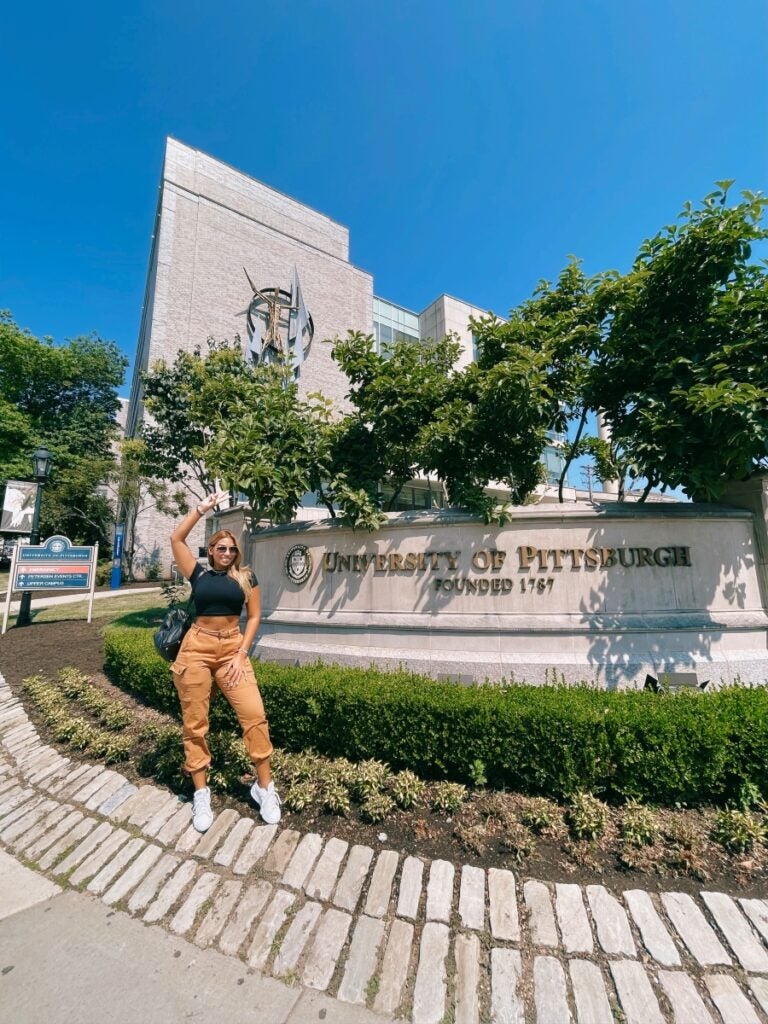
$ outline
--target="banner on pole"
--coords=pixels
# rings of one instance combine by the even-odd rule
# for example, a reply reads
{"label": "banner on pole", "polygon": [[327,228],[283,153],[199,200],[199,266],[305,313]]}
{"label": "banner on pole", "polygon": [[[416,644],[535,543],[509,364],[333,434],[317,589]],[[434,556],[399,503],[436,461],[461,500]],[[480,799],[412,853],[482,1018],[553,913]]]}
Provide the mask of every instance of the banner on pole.
{"label": "banner on pole", "polygon": [[37,483],[28,481],[8,480],[6,484],[0,521],[0,532],[14,532],[29,535],[31,531],[36,496],[38,487]]}

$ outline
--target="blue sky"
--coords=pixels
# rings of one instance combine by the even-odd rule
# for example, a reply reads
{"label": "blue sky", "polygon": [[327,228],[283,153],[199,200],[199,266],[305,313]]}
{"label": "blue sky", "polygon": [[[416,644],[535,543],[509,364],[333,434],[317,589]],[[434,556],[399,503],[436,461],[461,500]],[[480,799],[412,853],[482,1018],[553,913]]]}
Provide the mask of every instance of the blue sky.
{"label": "blue sky", "polygon": [[313,0],[205,3],[130,3],[14,4],[0,19],[0,121],[3,143],[0,165],[0,308],[9,308],[21,325],[57,341],[92,331],[115,341],[131,357],[137,334],[165,135],[173,135],[332,216],[350,228],[352,261],[374,274],[376,293],[419,311],[443,291],[503,314],[530,294],[539,277],[554,278],[571,253],[583,258],[587,271],[628,267],[642,239],[673,219],[685,199],[704,196],[717,178],[736,178],[736,188],[763,189],[768,179],[768,4],[763,0],[737,0],[727,8],[710,0],[554,0],[361,2],[357,0]]}

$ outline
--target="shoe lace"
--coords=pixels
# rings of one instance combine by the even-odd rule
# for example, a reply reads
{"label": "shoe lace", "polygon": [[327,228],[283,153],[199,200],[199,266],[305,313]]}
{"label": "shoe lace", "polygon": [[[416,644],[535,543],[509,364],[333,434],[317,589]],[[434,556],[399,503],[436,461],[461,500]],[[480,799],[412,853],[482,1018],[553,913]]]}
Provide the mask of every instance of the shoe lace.
{"label": "shoe lace", "polygon": [[281,805],[282,801],[274,785],[270,784],[270,786],[262,790],[263,797],[264,801],[270,801]]}

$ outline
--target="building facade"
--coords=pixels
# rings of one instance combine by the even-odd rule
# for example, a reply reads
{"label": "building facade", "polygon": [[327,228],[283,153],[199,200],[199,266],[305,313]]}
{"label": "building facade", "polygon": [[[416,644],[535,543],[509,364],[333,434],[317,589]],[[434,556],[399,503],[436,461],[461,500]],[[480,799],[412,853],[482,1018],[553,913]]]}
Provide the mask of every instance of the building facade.
{"label": "building facade", "polygon": [[[166,144],[126,426],[127,434],[136,435],[143,417],[141,373],[159,358],[173,363],[178,351],[205,347],[207,339],[241,341],[245,353],[249,342],[248,310],[256,292],[275,289],[290,297],[293,281],[297,279],[314,328],[312,341],[297,372],[301,393],[320,391],[343,409],[348,382],[332,359],[329,340],[355,330],[373,334],[381,351],[397,340],[419,341],[455,333],[462,346],[458,366],[467,365],[475,356],[469,320],[488,311],[444,294],[438,297],[420,314],[375,296],[373,275],[349,262],[349,230],[326,216],[172,137]],[[137,521],[137,570],[153,562],[167,563],[169,521],[150,509]],[[435,504],[440,490],[423,482],[403,494],[404,508]],[[559,471],[559,457],[554,447],[545,454],[550,479]]]}

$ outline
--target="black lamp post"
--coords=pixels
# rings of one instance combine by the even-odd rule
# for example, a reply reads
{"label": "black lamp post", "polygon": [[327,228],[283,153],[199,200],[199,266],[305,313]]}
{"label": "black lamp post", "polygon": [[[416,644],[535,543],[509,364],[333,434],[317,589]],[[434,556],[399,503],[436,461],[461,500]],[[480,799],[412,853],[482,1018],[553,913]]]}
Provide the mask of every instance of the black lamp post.
{"label": "black lamp post", "polygon": [[[41,507],[42,492],[50,472],[52,461],[52,457],[47,448],[41,447],[35,451],[32,458],[33,464],[33,475],[38,485],[30,534],[30,544],[35,545],[39,543],[39,523]],[[24,591],[21,596],[20,606],[16,622],[16,626],[25,626],[31,624],[30,610],[31,604],[31,591]]]}

